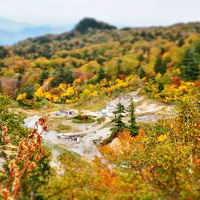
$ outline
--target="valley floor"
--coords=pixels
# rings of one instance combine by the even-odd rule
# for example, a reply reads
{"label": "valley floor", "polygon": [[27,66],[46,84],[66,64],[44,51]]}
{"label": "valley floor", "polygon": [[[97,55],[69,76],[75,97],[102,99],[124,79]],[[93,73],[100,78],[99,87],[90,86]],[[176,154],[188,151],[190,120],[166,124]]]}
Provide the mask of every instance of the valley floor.
{"label": "valley floor", "polygon": [[[45,143],[50,144],[62,146],[62,148],[66,148],[88,158],[92,158],[96,155],[100,155],[98,149],[96,145],[101,143],[112,135],[110,129],[112,124],[111,121],[114,117],[113,112],[116,106],[120,101],[127,109],[131,96],[135,102],[136,110],[136,118],[137,122],[154,122],[159,119],[163,117],[168,113],[172,106],[167,105],[148,98],[144,95],[140,95],[140,89],[120,96],[119,97],[108,102],[104,109],[96,112],[88,110],[82,110],[83,115],[90,115],[98,119],[104,119],[99,124],[97,121],[90,123],[74,123],[71,117],[78,113],[80,111],[73,109],[67,109],[64,107],[60,106],[59,110],[49,111],[37,111],[39,112],[31,111],[24,111],[29,117],[25,121],[25,125],[29,128],[33,128],[36,121],[43,115],[48,116],[48,120],[50,125],[48,132],[44,134]],[[58,154],[57,150],[53,149],[54,154],[57,155]],[[126,116],[124,121],[127,121]]]}

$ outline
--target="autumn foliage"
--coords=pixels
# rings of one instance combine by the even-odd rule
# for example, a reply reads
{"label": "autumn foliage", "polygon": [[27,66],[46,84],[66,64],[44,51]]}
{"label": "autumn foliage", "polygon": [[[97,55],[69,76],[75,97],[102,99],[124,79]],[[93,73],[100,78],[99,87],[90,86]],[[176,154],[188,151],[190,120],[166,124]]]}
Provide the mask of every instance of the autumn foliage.
{"label": "autumn foliage", "polygon": [[[98,147],[102,156],[96,156],[92,162],[71,153],[63,155],[59,157],[59,164],[60,170],[49,180],[49,184],[40,189],[45,193],[46,199],[111,199],[115,200],[122,199],[181,199],[199,199],[200,195],[198,181],[200,177],[199,142],[200,124],[200,114],[198,110],[197,104],[191,101],[183,101],[177,108],[174,116],[170,119],[161,120],[152,125],[147,124],[140,127],[138,135],[133,137],[129,131],[125,130],[118,135],[111,143],[104,145]],[[62,174],[58,174],[61,169]],[[48,194],[44,192],[48,190]],[[58,184],[60,188],[57,188]]]}
{"label": "autumn foliage", "polygon": [[[1,148],[4,149],[4,152],[9,155],[14,155],[12,159],[10,161],[8,167],[8,172],[1,170],[1,173],[3,173],[5,177],[1,181],[1,194],[3,198],[3,199],[7,200],[16,199],[18,195],[20,189],[32,170],[35,169],[37,164],[40,159],[43,152],[42,141],[42,133],[48,128],[43,124],[45,124],[45,120],[44,118],[40,118],[35,124],[35,128],[30,134],[27,138],[22,138],[19,144],[19,146],[14,146],[9,143],[8,135],[7,137],[8,130],[6,126],[4,126],[3,125],[1,134],[2,140],[4,143]],[[40,133],[39,130],[39,126],[42,127],[42,131]]]}
{"label": "autumn foliage", "polygon": [[59,35],[41,37],[20,42],[13,47],[4,50],[9,52],[1,60],[1,91],[5,94],[10,95],[22,106],[37,108],[49,102],[70,104],[75,103],[87,103],[87,99],[100,99],[105,96],[111,97],[122,92],[126,92],[131,91],[139,86],[143,88],[143,91],[152,97],[168,103],[174,102],[187,96],[193,96],[199,92],[199,77],[200,73],[199,64],[200,53],[199,48],[200,44],[198,28],[199,23],[191,23],[187,24],[179,24],[165,28],[157,27],[144,29],[136,29],[118,30],[114,29],[106,30],[102,29],[93,32],[87,31],[82,34],[73,31]]}
{"label": "autumn foliage", "polygon": [[[2,47],[1,50],[7,52],[0,55],[0,92],[9,97],[0,96],[0,125],[2,129],[0,134],[1,156],[6,162],[4,169],[0,169],[1,181],[1,197],[6,200],[13,199],[83,200],[128,200],[132,199],[159,200],[200,200],[200,107],[200,50],[199,23],[178,24],[168,27],[133,28],[118,29],[89,20],[93,25],[88,29],[88,20],[85,27],[85,22],[75,30],[58,35],[49,35],[20,42],[12,47]],[[136,125],[135,116],[133,115],[128,127],[131,133],[124,128],[125,122],[117,118],[110,123],[118,122],[117,136],[109,143],[99,145],[99,154],[92,161],[68,151],[58,156],[57,167],[53,171],[49,166],[49,159],[43,163],[43,157],[48,157],[42,144],[42,133],[46,130],[45,119],[41,118],[36,122],[34,130],[27,137],[27,130],[22,126],[24,118],[13,109],[16,105],[9,100],[12,99],[18,106],[32,108],[48,108],[52,105],[59,104],[69,104],[80,108],[91,103],[93,108],[100,102],[117,97],[122,93],[130,92],[140,87],[140,93],[144,94],[159,101],[176,106],[174,112],[167,118],[151,123],[143,123]],[[73,117],[75,123],[94,122],[92,116],[79,114]],[[6,105],[11,102],[12,107]]]}

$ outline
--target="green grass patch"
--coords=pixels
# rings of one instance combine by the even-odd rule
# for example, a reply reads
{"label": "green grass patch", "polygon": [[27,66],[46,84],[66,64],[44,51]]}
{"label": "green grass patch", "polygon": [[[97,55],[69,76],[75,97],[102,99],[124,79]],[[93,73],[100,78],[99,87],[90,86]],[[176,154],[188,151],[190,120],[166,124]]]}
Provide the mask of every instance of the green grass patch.
{"label": "green grass patch", "polygon": [[99,117],[101,118],[97,118],[96,122],[97,120],[97,124],[99,124],[103,123],[106,119],[105,117]]}
{"label": "green grass patch", "polygon": [[88,115],[81,115],[81,113],[79,113],[79,114],[73,117],[72,120],[73,123],[91,123],[95,122],[95,120],[96,116]]}
{"label": "green grass patch", "polygon": [[96,121],[93,119],[87,119],[83,120],[73,119],[72,122],[75,123],[92,123]]}

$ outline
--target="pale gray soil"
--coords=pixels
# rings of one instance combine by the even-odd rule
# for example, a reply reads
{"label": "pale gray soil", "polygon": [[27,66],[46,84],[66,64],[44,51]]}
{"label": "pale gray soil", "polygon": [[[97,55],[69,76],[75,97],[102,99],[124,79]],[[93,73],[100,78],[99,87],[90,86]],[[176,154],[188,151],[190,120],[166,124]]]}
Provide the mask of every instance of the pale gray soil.
{"label": "pale gray soil", "polygon": [[[107,105],[102,111],[94,112],[86,110],[82,110],[84,114],[96,116],[98,118],[104,116],[106,120],[101,124],[94,123],[84,124],[78,124],[74,123],[73,124],[71,120],[67,120],[64,122],[68,125],[73,126],[73,130],[77,130],[76,132],[66,133],[59,133],[55,131],[50,130],[44,134],[44,139],[46,143],[53,144],[61,144],[69,150],[73,151],[81,155],[92,159],[94,155],[99,155],[98,147],[95,145],[100,143],[111,135],[110,127],[105,125],[112,120],[113,116],[112,112],[115,110],[116,105],[120,102],[126,107],[129,105],[130,99],[132,97],[135,103],[136,109],[136,118],[137,122],[148,122],[155,121],[163,116],[163,114],[168,113],[172,107],[168,105],[149,99],[143,95],[139,95],[139,90],[138,90],[121,96],[107,103]],[[25,125],[30,128],[34,128],[34,123],[38,120],[39,116],[38,115],[34,115],[29,117],[25,121]],[[54,115],[54,113],[49,113],[50,116]],[[74,114],[79,112],[74,110]]]}

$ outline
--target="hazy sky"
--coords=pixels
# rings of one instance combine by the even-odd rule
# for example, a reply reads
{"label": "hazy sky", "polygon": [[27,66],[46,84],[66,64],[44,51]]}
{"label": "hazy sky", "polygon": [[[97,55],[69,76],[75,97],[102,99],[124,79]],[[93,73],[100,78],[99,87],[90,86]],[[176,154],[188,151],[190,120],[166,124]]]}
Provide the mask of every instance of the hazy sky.
{"label": "hazy sky", "polygon": [[115,25],[130,26],[138,26],[161,25],[167,25],[179,22],[200,21],[200,0],[0,0],[0,17],[2,17],[14,20],[28,22],[34,24],[41,24],[64,25],[77,23],[81,19],[84,17],[93,17],[99,20],[105,21]]}

